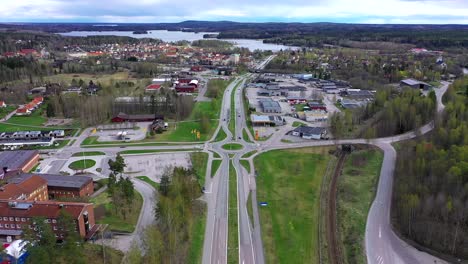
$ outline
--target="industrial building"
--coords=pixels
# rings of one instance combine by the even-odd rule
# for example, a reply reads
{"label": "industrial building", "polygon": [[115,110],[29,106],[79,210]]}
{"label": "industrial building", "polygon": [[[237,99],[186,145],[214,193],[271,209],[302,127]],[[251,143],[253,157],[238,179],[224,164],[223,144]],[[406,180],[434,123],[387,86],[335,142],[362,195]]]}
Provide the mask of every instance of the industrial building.
{"label": "industrial building", "polygon": [[270,98],[261,98],[263,99],[259,99],[259,104],[262,112],[267,113],[281,113],[282,111],[281,107],[279,103],[275,101]]}
{"label": "industrial building", "polygon": [[279,116],[275,116],[259,115],[251,114],[251,121],[253,126],[280,126],[285,124],[285,121],[283,117]]}

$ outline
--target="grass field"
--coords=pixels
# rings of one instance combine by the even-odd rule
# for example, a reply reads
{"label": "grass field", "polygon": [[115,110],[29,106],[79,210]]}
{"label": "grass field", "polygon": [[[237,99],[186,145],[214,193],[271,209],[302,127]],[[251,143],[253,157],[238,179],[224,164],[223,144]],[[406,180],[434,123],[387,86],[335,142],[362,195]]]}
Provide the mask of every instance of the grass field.
{"label": "grass field", "polygon": [[220,166],[222,162],[222,160],[213,160],[212,162],[211,177],[213,177],[216,173]]}
{"label": "grass field", "polygon": [[69,168],[73,170],[82,170],[87,169],[93,167],[96,163],[97,162],[91,159],[81,159],[83,160],[78,160],[73,162],[69,164]]}
{"label": "grass field", "polygon": [[345,263],[366,263],[366,258],[364,241],[367,216],[371,204],[374,198],[383,158],[383,154],[379,151],[375,150],[362,150],[351,153],[348,157],[343,168],[342,175],[338,183],[337,212],[337,218],[339,230],[343,243]]}
{"label": "grass field", "polygon": [[202,262],[203,245],[204,241],[204,237],[206,222],[206,204],[202,208],[202,213],[195,216],[194,222],[191,228],[191,236],[192,238],[190,246],[189,251],[188,263],[193,264],[201,264]]}
{"label": "grass field", "polygon": [[138,176],[135,178],[137,178],[149,184],[156,190],[159,188],[159,183],[155,182],[148,177],[146,176]]}
{"label": "grass field", "polygon": [[200,186],[204,186],[207,168],[208,157],[208,153],[202,152],[195,152],[190,154],[190,156],[193,168],[197,177]]}
{"label": "grass field", "polygon": [[229,166],[229,192],[228,205],[229,203],[228,212],[228,239],[227,262],[229,264],[239,264],[239,256],[238,245],[239,247],[238,238],[238,221],[237,198],[237,177],[236,172],[232,164],[232,161],[230,161]]}
{"label": "grass field", "polygon": [[233,136],[235,133],[235,129],[236,125],[235,118],[236,117],[235,104],[234,97],[235,99],[236,90],[240,83],[239,82],[231,92],[230,105],[230,117],[228,127],[230,131],[232,134]]}
{"label": "grass field", "polygon": [[256,150],[252,150],[254,151],[251,151],[243,155],[242,158],[248,158],[255,154],[256,153],[258,152]]}
{"label": "grass field", "polygon": [[253,143],[250,139],[249,137],[246,129],[243,129],[243,139],[247,142],[249,143]]}
{"label": "grass field", "polygon": [[108,196],[108,192],[104,192],[97,196],[89,200],[94,203],[95,211],[100,207],[104,207],[105,213],[103,217],[99,219],[96,218],[96,224],[108,224],[110,230],[114,230],[126,232],[133,232],[139,216],[141,210],[143,199],[140,193],[135,190],[135,198],[131,207],[132,211],[125,220],[119,215],[115,213],[115,209],[111,200]]}
{"label": "grass field", "polygon": [[96,156],[105,155],[105,153],[104,152],[96,151],[87,151],[85,152],[78,152],[73,154],[72,157],[76,157],[91,156]]}
{"label": "grass field", "polygon": [[255,166],[258,172],[257,181],[257,196],[258,202],[267,202],[268,206],[259,208],[263,243],[264,243],[265,263],[318,263],[318,220],[320,189],[323,174],[330,158],[327,148],[304,148],[291,150],[282,150],[266,152],[255,158]]}
{"label": "grass field", "polygon": [[226,150],[239,150],[243,148],[244,147],[240,144],[236,143],[230,143],[222,145],[222,148]]}

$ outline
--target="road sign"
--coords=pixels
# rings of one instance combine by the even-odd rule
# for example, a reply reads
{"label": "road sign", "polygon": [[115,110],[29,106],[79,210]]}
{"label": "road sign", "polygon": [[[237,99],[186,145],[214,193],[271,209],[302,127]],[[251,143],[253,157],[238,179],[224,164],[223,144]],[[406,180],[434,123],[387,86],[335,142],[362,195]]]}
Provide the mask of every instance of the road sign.
{"label": "road sign", "polygon": [[260,206],[266,206],[269,204],[266,202],[260,202]]}

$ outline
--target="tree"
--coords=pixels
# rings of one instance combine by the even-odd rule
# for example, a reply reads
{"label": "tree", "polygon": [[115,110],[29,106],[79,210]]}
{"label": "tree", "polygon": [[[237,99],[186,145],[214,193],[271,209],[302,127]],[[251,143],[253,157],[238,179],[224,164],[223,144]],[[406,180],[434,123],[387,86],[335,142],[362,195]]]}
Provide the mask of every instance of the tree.
{"label": "tree", "polygon": [[160,183],[160,184],[159,188],[161,195],[166,196],[168,195],[170,182],[169,174],[168,173],[164,173],[161,178]]}
{"label": "tree", "polygon": [[109,169],[115,174],[119,174],[123,173],[124,169],[126,166],[124,158],[119,154],[117,154],[115,161],[111,159],[108,161]]}
{"label": "tree", "polygon": [[32,230],[27,226],[29,225],[24,225],[23,230],[23,240],[27,243],[25,247],[29,255],[27,259],[27,263],[38,263],[42,264],[51,263],[57,263],[60,251],[56,247],[56,238],[54,233],[50,225],[46,222],[46,218],[42,217],[33,217],[31,223]]}
{"label": "tree", "polygon": [[49,102],[47,105],[46,112],[47,117],[54,117],[55,115],[55,111],[54,106],[53,104]]}

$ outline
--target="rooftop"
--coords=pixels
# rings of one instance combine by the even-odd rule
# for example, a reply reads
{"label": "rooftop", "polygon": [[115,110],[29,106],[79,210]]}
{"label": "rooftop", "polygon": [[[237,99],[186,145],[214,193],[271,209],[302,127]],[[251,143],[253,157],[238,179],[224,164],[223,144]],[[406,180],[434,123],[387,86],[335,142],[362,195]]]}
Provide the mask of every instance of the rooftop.
{"label": "rooftop", "polygon": [[34,201],[28,202],[22,201],[0,200],[0,212],[1,216],[28,217],[37,217],[54,218],[58,218],[62,209],[68,212],[75,219],[79,217],[83,212],[87,206],[93,204],[87,203],[61,202],[49,201]]}
{"label": "rooftop", "polygon": [[8,183],[19,183],[23,182],[32,177],[39,177],[43,179],[47,182],[47,186],[54,187],[77,188],[81,188],[83,187],[93,180],[92,177],[86,175],[80,176],[66,176],[62,175],[44,174],[35,174],[23,173],[8,179]]}
{"label": "rooftop", "polygon": [[23,167],[23,166],[37,155],[38,155],[38,151],[36,150],[19,150],[15,151],[8,151],[0,152],[0,167],[2,168],[6,167],[10,169],[17,169]]}

